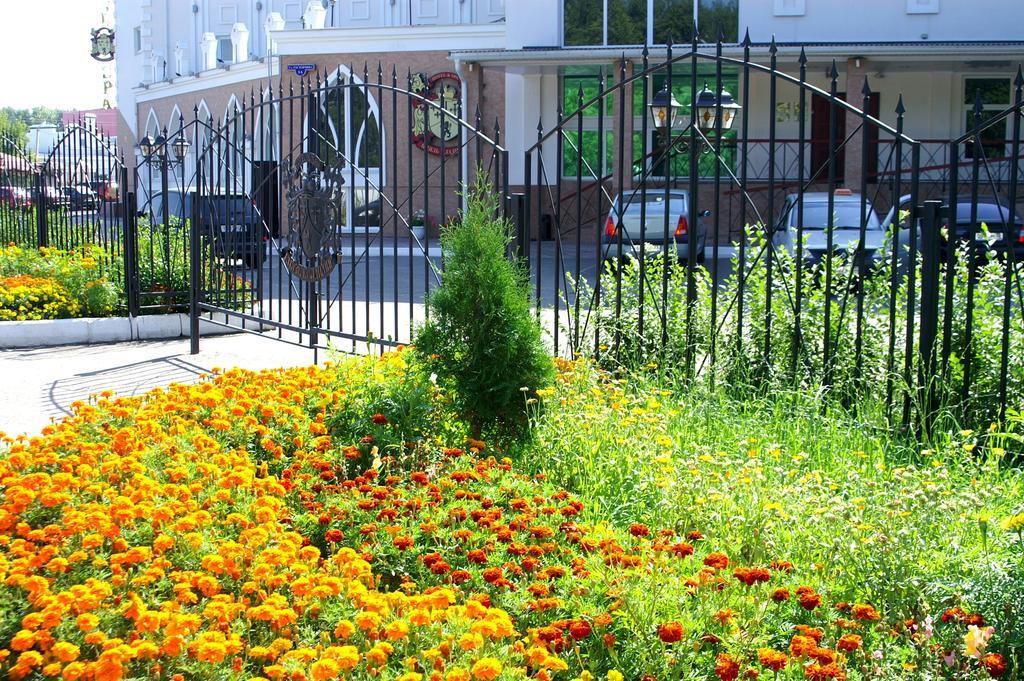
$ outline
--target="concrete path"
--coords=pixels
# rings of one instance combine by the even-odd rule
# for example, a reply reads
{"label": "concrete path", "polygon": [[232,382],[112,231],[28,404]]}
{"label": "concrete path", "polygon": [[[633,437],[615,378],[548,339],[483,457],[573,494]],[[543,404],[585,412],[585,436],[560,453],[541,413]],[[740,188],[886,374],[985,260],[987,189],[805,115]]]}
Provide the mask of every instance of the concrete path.
{"label": "concrete path", "polygon": [[[24,433],[37,434],[45,425],[70,413],[69,404],[108,389],[125,396],[143,393],[154,387],[195,382],[215,367],[225,368],[240,367],[254,370],[308,365],[313,362],[313,351],[252,334],[234,334],[227,336],[202,338],[200,355],[189,355],[189,339],[43,348],[0,350],[0,431],[12,435]],[[319,361],[326,359],[326,353],[320,352]]]}

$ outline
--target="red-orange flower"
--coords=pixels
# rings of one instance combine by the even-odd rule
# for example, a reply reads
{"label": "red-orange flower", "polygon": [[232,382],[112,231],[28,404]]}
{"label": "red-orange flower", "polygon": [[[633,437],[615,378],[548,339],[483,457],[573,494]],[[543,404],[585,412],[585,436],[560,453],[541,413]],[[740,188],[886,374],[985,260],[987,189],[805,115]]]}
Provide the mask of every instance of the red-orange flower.
{"label": "red-orange flower", "polygon": [[851,614],[854,619],[864,621],[877,621],[882,618],[875,608],[870,605],[864,604],[857,604],[852,607]]}
{"label": "red-orange flower", "polygon": [[715,673],[721,681],[734,681],[738,678],[740,669],[739,663],[726,653],[720,653],[716,659]]}
{"label": "red-orange flower", "polygon": [[1007,666],[1004,657],[997,653],[989,653],[982,657],[981,663],[989,675],[994,678],[1002,677],[1005,673]]}
{"label": "red-orange flower", "polygon": [[838,650],[846,652],[851,652],[860,648],[863,642],[861,637],[855,634],[844,634],[838,641],[836,646]]}
{"label": "red-orange flower", "polygon": [[723,569],[727,568],[729,564],[729,560],[727,555],[721,552],[712,552],[704,560],[704,564],[707,566],[718,569]]}
{"label": "red-orange flower", "polygon": [[785,653],[768,648],[762,648],[758,650],[758,658],[760,663],[767,668],[777,672],[782,670],[788,664],[788,657]]}
{"label": "red-orange flower", "polygon": [[581,640],[587,637],[591,634],[592,630],[590,623],[585,620],[580,619],[578,620],[573,620],[569,625],[569,632],[572,638],[576,640]]}
{"label": "red-orange flower", "polygon": [[650,529],[646,525],[639,523],[634,523],[630,525],[629,530],[630,534],[636,537],[650,537]]}
{"label": "red-orange flower", "polygon": [[661,641],[667,644],[674,643],[680,641],[683,635],[683,629],[681,623],[674,621],[659,625],[658,630],[658,636]]}
{"label": "red-orange flower", "polygon": [[375,413],[372,418],[373,423],[379,425],[387,425],[388,421],[387,417],[381,413]]}

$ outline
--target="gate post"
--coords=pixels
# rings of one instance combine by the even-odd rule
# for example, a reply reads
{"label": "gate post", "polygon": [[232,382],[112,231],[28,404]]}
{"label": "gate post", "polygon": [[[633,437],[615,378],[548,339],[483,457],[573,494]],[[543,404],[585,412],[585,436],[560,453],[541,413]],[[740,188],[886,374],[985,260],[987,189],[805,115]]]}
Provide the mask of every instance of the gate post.
{"label": "gate post", "polygon": [[201,260],[200,233],[202,211],[200,207],[201,203],[202,173],[197,168],[196,192],[191,195],[191,202],[189,240],[189,323],[190,354],[195,355],[200,352],[200,325],[199,308],[201,281],[200,270],[202,265]]}
{"label": "gate post", "polygon": [[138,217],[135,210],[136,200],[135,192],[125,192],[121,193],[124,198],[122,209],[123,233],[124,281],[128,313],[130,317],[138,317],[140,312],[139,289],[139,274],[137,256],[137,221]]}
{"label": "gate post", "polygon": [[45,183],[42,172],[36,171],[34,174],[34,190],[36,198],[36,219],[37,247],[42,248],[48,246],[48,211],[45,190]]}
{"label": "gate post", "polygon": [[514,193],[509,196],[510,209],[507,215],[514,221],[515,229],[514,241],[511,245],[511,256],[517,261],[525,263],[529,246],[527,238],[527,220],[525,194],[521,193]]}
{"label": "gate post", "polygon": [[922,263],[921,279],[918,386],[918,394],[921,428],[926,436],[930,436],[936,409],[936,370],[937,364],[935,352],[938,327],[939,293],[939,257],[941,234],[940,214],[942,210],[942,201],[933,200],[924,202],[921,208],[921,218],[920,222]]}

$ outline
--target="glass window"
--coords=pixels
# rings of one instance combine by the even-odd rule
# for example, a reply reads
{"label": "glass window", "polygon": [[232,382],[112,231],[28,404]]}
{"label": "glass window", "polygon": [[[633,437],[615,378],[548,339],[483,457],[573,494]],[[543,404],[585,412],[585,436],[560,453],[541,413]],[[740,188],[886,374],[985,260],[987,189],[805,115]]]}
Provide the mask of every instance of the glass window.
{"label": "glass window", "polygon": [[703,42],[716,42],[720,33],[723,37],[723,41],[737,43],[739,39],[738,0],[700,0],[698,19],[698,29]]}
{"label": "glass window", "polygon": [[647,43],[647,0],[607,0],[608,12],[608,28],[607,45],[642,45]]}
{"label": "glass window", "polygon": [[[964,83],[964,131],[970,131],[976,127],[974,110],[976,98],[980,96],[982,107],[980,118],[981,129],[979,139],[986,158],[998,158],[1006,155],[1007,120],[994,121],[1002,110],[1009,106],[1011,99],[1011,81],[1006,78],[965,78]],[[964,156],[970,160],[974,157],[975,145],[971,142],[964,144]]]}
{"label": "glass window", "polygon": [[564,11],[563,19],[564,27],[564,45],[569,46],[603,45],[603,0],[565,0],[563,5]]}

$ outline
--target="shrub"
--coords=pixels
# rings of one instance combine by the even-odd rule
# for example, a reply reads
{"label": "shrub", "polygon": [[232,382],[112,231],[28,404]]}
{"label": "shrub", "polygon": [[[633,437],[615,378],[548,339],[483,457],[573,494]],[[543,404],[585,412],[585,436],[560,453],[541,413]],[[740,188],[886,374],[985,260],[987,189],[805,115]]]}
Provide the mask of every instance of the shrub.
{"label": "shrub", "polygon": [[[0,250],[0,276],[13,277],[20,275],[54,281],[75,304],[73,310],[67,307],[62,308],[61,316],[103,317],[111,314],[116,305],[119,293],[117,288],[108,278],[113,265],[111,257],[100,246],[88,245],[69,250],[49,248],[23,248],[12,245]],[[56,318],[50,316],[40,318]]]}
{"label": "shrub", "polygon": [[15,275],[17,276],[0,278],[0,320],[9,321],[56,319],[76,316],[79,310],[78,303],[70,295],[66,289],[53,279],[34,277],[27,275]]}
{"label": "shrub", "polygon": [[428,299],[429,320],[417,331],[415,343],[443,384],[453,388],[456,409],[469,424],[476,438],[486,431],[500,437],[515,437],[525,432],[526,401],[537,389],[547,386],[553,378],[553,364],[542,343],[540,328],[531,313],[527,272],[507,258],[506,249],[510,242],[511,226],[508,221],[497,216],[497,198],[488,188],[485,180],[481,179],[468,193],[468,206],[460,223],[447,226],[440,234],[445,268],[442,284]]}

